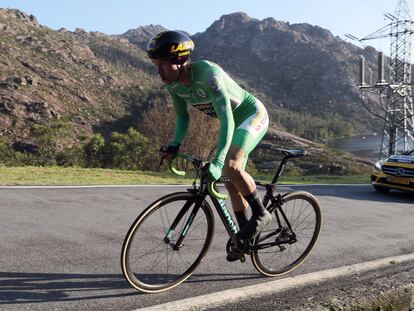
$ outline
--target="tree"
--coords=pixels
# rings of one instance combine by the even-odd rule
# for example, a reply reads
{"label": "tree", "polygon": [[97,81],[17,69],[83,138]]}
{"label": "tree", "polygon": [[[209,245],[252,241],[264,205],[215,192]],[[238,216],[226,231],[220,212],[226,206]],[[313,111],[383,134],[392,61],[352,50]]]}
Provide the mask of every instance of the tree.
{"label": "tree", "polygon": [[104,149],[105,143],[104,139],[101,134],[98,133],[93,136],[88,143],[87,142],[83,148],[85,157],[85,166],[88,167],[102,167],[103,165],[103,156],[102,154]]}
{"label": "tree", "polygon": [[[214,149],[218,139],[219,123],[217,119],[214,119],[195,109],[190,109],[190,125],[186,137],[180,150],[193,156],[205,159],[211,154]],[[154,147],[159,147],[165,144],[172,139],[175,125],[175,114],[172,105],[164,105],[160,103],[156,103],[153,107],[144,113],[138,127],[139,131],[149,138]]]}
{"label": "tree", "polygon": [[58,122],[48,125],[49,126],[35,124],[30,130],[32,138],[33,137],[38,148],[39,155],[38,160],[40,165],[51,165],[56,164],[56,155],[63,150],[64,146],[69,144],[72,138],[73,133],[71,125],[67,123]]}
{"label": "tree", "polygon": [[14,152],[4,137],[0,137],[0,164],[5,165],[10,164],[8,163],[13,162],[14,156]]}
{"label": "tree", "polygon": [[108,167],[115,168],[137,170],[144,170],[153,169],[156,165],[158,158],[154,158],[155,151],[153,147],[148,143],[148,139],[140,133],[132,128],[129,128],[126,134],[114,132],[105,148],[105,155],[104,162]]}

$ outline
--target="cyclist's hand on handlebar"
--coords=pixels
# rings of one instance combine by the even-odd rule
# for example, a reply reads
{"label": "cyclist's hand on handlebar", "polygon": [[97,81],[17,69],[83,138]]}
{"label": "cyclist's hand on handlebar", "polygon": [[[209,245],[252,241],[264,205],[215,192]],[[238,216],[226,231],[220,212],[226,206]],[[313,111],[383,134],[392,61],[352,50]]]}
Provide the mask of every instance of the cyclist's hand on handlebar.
{"label": "cyclist's hand on handlebar", "polygon": [[218,180],[221,177],[222,171],[221,167],[213,162],[207,164],[202,167],[202,176],[205,177],[211,182]]}
{"label": "cyclist's hand on handlebar", "polygon": [[170,145],[165,145],[160,148],[159,152],[161,159],[164,159],[171,160],[175,157],[179,150],[180,145],[176,146]]}

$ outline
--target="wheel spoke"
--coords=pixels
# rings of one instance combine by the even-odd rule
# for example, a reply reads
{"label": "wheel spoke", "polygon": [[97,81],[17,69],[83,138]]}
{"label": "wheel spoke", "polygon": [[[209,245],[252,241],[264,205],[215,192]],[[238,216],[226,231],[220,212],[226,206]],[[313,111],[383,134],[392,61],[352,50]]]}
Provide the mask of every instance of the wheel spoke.
{"label": "wheel spoke", "polygon": [[[157,253],[157,252],[161,252],[163,250],[157,251],[153,251],[163,245],[165,243],[161,243],[159,244],[155,247],[148,251],[142,255],[138,256],[140,255],[138,255],[135,257],[139,256],[139,257],[138,258],[140,259],[150,254]],[[133,258],[134,258],[134,257],[130,257]]]}
{"label": "wheel spoke", "polygon": [[167,232],[165,228],[164,221],[164,219],[162,215],[162,211],[160,208],[159,210],[161,218],[161,222],[162,228],[161,226],[162,232],[166,233]]}
{"label": "wheel spoke", "polygon": [[166,257],[167,257],[168,253],[167,251],[167,254],[162,257],[160,256],[159,255],[156,261],[155,259],[155,261],[149,270],[145,271],[148,273],[152,272],[152,271],[158,264],[160,262]]}
{"label": "wheel spoke", "polygon": [[[312,209],[307,216],[306,214],[306,217],[302,219],[299,223],[295,224],[295,228],[297,228],[302,222],[303,224],[303,220],[304,221],[310,216],[314,213],[313,212]],[[292,227],[294,227],[293,224]]]}
{"label": "wheel spoke", "polygon": [[162,237],[163,238],[157,237],[151,233],[146,230],[141,228],[141,232],[142,231],[148,234],[148,237],[151,238],[158,240],[160,240],[164,238]]}
{"label": "wheel spoke", "polygon": [[[302,205],[298,214],[294,220],[292,220],[290,224],[291,224],[291,227],[295,226],[294,225],[297,221],[301,215],[302,213],[303,203],[302,201]],[[293,214],[292,217],[293,219]]]}
{"label": "wheel spoke", "polygon": [[190,266],[191,262],[190,264],[187,260],[187,263],[182,256],[180,252],[178,252],[180,258],[183,263],[184,263],[184,267],[188,266],[186,265]]}
{"label": "wheel spoke", "polygon": [[[201,225],[203,224],[203,222],[199,222],[196,226],[192,228],[193,229],[186,234],[188,235],[192,234],[190,233],[192,232],[196,229]],[[194,223],[196,223],[197,220],[201,218],[205,218],[201,216],[200,216],[194,220],[192,225],[193,227]]]}

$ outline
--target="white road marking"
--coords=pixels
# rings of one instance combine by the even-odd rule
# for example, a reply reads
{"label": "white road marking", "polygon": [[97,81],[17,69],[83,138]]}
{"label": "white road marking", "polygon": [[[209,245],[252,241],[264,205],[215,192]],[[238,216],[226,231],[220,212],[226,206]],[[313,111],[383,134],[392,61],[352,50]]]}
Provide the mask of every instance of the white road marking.
{"label": "white road marking", "polygon": [[299,287],[319,283],[340,277],[344,277],[381,268],[414,260],[414,253],[404,255],[389,257],[357,264],[321,271],[311,273],[303,275],[276,280],[240,288],[231,289],[190,298],[180,300],[144,308],[132,310],[133,311],[159,311],[172,310],[176,311],[185,310],[204,310],[210,308],[222,306],[228,304],[250,299],[254,297],[262,296],[280,292]]}
{"label": "white road marking", "polygon": [[43,185],[41,186],[0,186],[0,189],[67,189],[88,188],[129,188],[150,187],[188,187],[192,185],[69,185],[65,186],[53,185]]}
{"label": "white road marking", "polygon": [[[145,187],[188,187],[192,185],[183,185],[185,184],[177,185],[171,185],[153,184],[151,185],[68,185],[64,186],[60,185],[30,185],[26,186],[24,185],[20,185],[0,186],[0,189],[58,189],[62,189],[91,188],[126,188],[130,187],[134,188]],[[278,184],[278,186],[283,187],[302,187],[323,186],[372,186],[369,184]],[[223,186],[220,183],[219,186]]]}

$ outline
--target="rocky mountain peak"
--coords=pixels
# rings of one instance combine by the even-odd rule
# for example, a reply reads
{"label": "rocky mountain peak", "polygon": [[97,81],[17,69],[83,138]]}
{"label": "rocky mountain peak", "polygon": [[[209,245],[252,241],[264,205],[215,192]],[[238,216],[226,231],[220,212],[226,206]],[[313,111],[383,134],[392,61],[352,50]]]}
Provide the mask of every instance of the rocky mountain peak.
{"label": "rocky mountain peak", "polygon": [[164,26],[151,24],[146,26],[141,26],[137,28],[128,30],[128,31],[121,35],[128,36],[145,36],[147,37],[152,36],[167,29],[163,27]]}
{"label": "rocky mountain peak", "polygon": [[296,24],[292,24],[289,28],[294,31],[298,33],[302,33],[303,35],[313,39],[313,40],[322,42],[326,44],[335,39],[335,38],[329,30],[323,28],[316,25],[311,25],[307,23],[300,23]]}
{"label": "rocky mountain peak", "polygon": [[35,26],[39,27],[40,26],[35,16],[30,14],[30,15],[16,9],[6,8],[5,9],[1,8],[0,9],[0,20],[2,23],[6,23],[11,21],[14,22],[18,21],[30,24],[33,26]]}
{"label": "rocky mountain peak", "polygon": [[260,22],[260,24],[259,29],[263,31],[273,28],[273,29],[277,29],[280,31],[289,31],[289,24],[282,21],[275,20],[274,18],[268,17]]}
{"label": "rocky mountain peak", "polygon": [[251,23],[256,23],[260,22],[256,19],[252,18],[245,13],[243,12],[235,12],[237,13],[233,13],[225,15],[224,15],[218,20],[213,23],[207,30],[207,31],[211,31],[220,32],[224,30],[235,29],[233,28],[243,29],[247,26],[251,26]]}
{"label": "rocky mountain peak", "polygon": [[245,22],[259,21],[256,19],[251,17],[245,13],[240,11],[241,12],[237,12],[224,15],[219,19],[219,21],[226,22],[247,23]]}
{"label": "rocky mountain peak", "polygon": [[158,25],[151,25],[153,24],[145,26],[141,26],[137,28],[128,30],[128,31],[120,35],[119,35],[115,37],[126,39],[130,42],[140,47],[141,48],[145,49],[148,42],[150,38],[151,38],[159,32],[167,30],[167,29],[162,26]]}
{"label": "rocky mountain peak", "polygon": [[[231,34],[231,35],[243,33],[243,37],[249,41],[256,36],[265,36],[274,39],[282,39],[287,37],[292,39],[296,42],[300,41],[307,42],[327,44],[335,39],[329,30],[316,26],[305,23],[291,24],[287,22],[279,21],[271,17],[261,20],[249,17],[246,13],[241,12],[233,13],[232,14],[224,15],[218,20],[213,23],[205,32],[220,33],[221,36]],[[272,43],[276,43],[279,41],[275,41]],[[280,40],[283,42],[286,40]]]}
{"label": "rocky mountain peak", "polygon": [[[193,36],[196,46],[193,59],[207,59],[219,64],[250,90],[268,103],[272,102],[274,106],[317,116],[335,113],[343,115],[345,120],[361,120],[367,117],[366,112],[360,109],[355,103],[359,101],[359,92],[356,81],[358,74],[358,59],[361,54],[367,55],[363,50],[345,42],[341,39],[332,35],[329,31],[320,27],[304,23],[292,24],[269,18],[260,21],[240,12],[223,16],[203,33]],[[370,58],[369,66],[375,66]]]}

